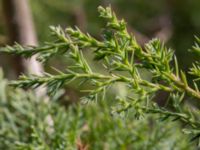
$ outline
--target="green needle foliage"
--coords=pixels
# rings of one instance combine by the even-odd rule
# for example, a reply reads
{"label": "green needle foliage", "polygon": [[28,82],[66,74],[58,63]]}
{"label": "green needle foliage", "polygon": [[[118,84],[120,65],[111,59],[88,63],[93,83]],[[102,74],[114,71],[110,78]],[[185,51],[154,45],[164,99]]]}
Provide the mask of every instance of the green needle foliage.
{"label": "green needle foliage", "polygon": [[[170,121],[180,121],[183,125],[182,127],[184,132],[192,136],[191,140],[197,140],[200,135],[200,127],[199,108],[192,105],[191,101],[199,102],[200,98],[200,94],[198,86],[198,80],[200,76],[200,66],[198,62],[194,63],[189,72],[190,74],[194,75],[193,85],[189,85],[186,73],[179,69],[178,62],[173,50],[169,49],[158,39],[153,39],[144,46],[140,46],[132,35],[128,33],[125,21],[117,19],[116,15],[112,12],[110,7],[106,8],[99,7],[98,10],[100,14],[100,17],[104,19],[106,24],[102,32],[102,39],[98,40],[90,35],[82,32],[77,28],[68,28],[64,30],[60,27],[51,27],[51,32],[55,39],[55,41],[45,43],[45,45],[41,47],[23,47],[19,45],[12,47],[5,47],[2,51],[13,54],[17,54],[28,58],[36,54],[39,61],[44,62],[54,55],[62,55],[67,58],[72,60],[74,63],[65,70],[67,71],[57,71],[56,75],[46,73],[42,76],[31,75],[29,76],[23,75],[17,80],[10,84],[16,87],[35,88],[43,85],[47,86],[49,95],[54,95],[61,87],[74,81],[75,80],[80,82],[80,85],[84,83],[90,84],[93,87],[84,91],[88,94],[83,99],[87,102],[100,99],[107,100],[106,94],[110,87],[117,83],[123,83],[126,87],[127,93],[127,97],[116,97],[116,103],[113,104],[112,111],[113,114],[130,114],[137,118],[141,118],[151,114],[158,115],[161,120],[166,120],[172,124],[175,124]],[[105,69],[107,73],[101,73],[93,71],[82,53],[85,50],[90,50],[94,55],[94,59],[100,62]],[[162,107],[157,105],[155,101],[159,92],[164,92],[168,93],[166,100],[166,105]],[[141,74],[141,70],[145,70],[152,75],[150,80],[145,79]],[[197,37],[197,42],[193,49],[194,52],[200,54],[200,49],[199,47],[200,41]]]}
{"label": "green needle foliage", "polygon": [[111,116],[109,106],[105,103],[96,103],[85,105],[72,105],[67,108],[64,107],[59,104],[59,100],[62,92],[58,92],[54,98],[50,101],[36,98],[33,93],[25,91],[21,89],[14,89],[7,86],[7,81],[2,78],[2,73],[1,71],[0,86],[0,145],[0,149],[4,150],[73,150],[77,149],[82,150],[130,150],[134,149],[143,150],[148,150],[163,149],[169,150],[173,149],[178,150],[192,150],[196,148],[192,143],[188,142],[188,138],[181,132],[180,127],[181,125],[177,122],[173,124],[169,122],[160,122],[157,115],[147,115],[146,119],[138,120],[134,120],[131,115],[123,119],[117,116]]}

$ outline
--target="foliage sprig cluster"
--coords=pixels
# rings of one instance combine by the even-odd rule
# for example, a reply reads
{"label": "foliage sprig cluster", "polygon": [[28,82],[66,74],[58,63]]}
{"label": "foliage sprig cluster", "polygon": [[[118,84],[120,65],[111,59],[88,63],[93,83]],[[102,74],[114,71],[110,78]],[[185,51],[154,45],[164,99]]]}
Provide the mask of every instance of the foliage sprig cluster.
{"label": "foliage sprig cluster", "polygon": [[[192,134],[194,140],[200,136],[200,130],[199,109],[193,106],[186,100],[191,99],[198,102],[200,99],[200,94],[198,86],[198,81],[200,77],[200,66],[198,62],[194,63],[189,72],[190,74],[194,75],[193,85],[189,85],[186,73],[179,68],[178,62],[173,50],[169,49],[158,39],[153,39],[144,46],[140,46],[132,35],[128,33],[125,20],[118,20],[116,16],[112,11],[110,7],[106,8],[99,7],[98,9],[101,18],[105,20],[106,24],[102,34],[102,39],[98,40],[90,35],[82,32],[77,28],[68,28],[64,30],[60,27],[51,27],[51,32],[55,38],[55,41],[46,43],[41,47],[23,47],[19,45],[12,47],[8,47],[2,50],[2,51],[13,54],[17,54],[26,57],[30,57],[36,54],[39,61],[44,62],[54,55],[63,55],[69,59],[73,60],[74,64],[70,66],[64,71],[57,71],[56,75],[46,73],[42,76],[31,75],[31,76],[22,75],[18,80],[11,83],[13,86],[20,87],[31,87],[35,88],[42,85],[47,85],[49,94],[55,94],[56,91],[65,85],[75,80],[80,81],[80,85],[87,82],[94,87],[85,91],[88,92],[88,96],[83,99],[88,99],[88,101],[101,98],[106,100],[106,91],[117,82],[123,83],[126,86],[128,93],[126,97],[117,97],[116,100],[118,101],[113,110],[114,113],[123,113],[133,109],[133,115],[137,117],[141,117],[148,113],[154,113],[159,114],[162,120],[171,119],[182,122],[185,126],[183,132]],[[90,50],[94,55],[94,59],[101,62],[107,72],[105,73],[94,72],[85,58],[83,52],[85,50]],[[168,93],[166,100],[166,106],[162,107],[157,105],[155,101],[157,93],[162,91]],[[200,55],[200,41],[197,37],[197,42],[192,50]],[[145,79],[142,75],[142,71],[143,69],[150,73],[151,75],[150,79]]]}
{"label": "foliage sprig cluster", "polygon": [[0,149],[13,150],[36,150],[34,149],[43,150],[66,150],[83,149],[88,150],[97,149],[95,150],[109,149],[113,150],[120,149],[161,149],[166,146],[169,149],[183,149],[192,150],[195,146],[192,145],[180,130],[180,124],[176,123],[174,124],[161,122],[155,118],[158,116],[152,115],[148,115],[146,120],[137,120],[133,121],[131,116],[124,119],[117,117],[110,116],[109,106],[105,103],[94,103],[86,106],[82,105],[72,105],[66,108],[59,103],[62,96],[62,91],[59,92],[48,102],[42,99],[38,99],[31,91],[28,92],[21,89],[14,89],[8,86],[8,81],[2,78],[2,73],[0,70],[0,122],[1,120],[0,129]]}

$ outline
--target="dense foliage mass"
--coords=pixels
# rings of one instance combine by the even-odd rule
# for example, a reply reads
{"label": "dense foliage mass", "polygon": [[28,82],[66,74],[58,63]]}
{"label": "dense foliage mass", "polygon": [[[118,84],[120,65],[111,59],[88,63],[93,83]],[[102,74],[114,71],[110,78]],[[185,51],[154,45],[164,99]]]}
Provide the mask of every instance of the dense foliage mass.
{"label": "dense foliage mass", "polygon": [[[55,39],[53,42],[46,42],[44,46],[38,47],[23,47],[17,44],[13,47],[5,47],[2,51],[13,54],[17,54],[28,58],[36,54],[38,61],[45,62],[54,55],[62,55],[74,62],[64,71],[53,69],[58,73],[55,75],[46,73],[42,76],[30,75],[31,76],[22,75],[19,80],[11,83],[14,87],[35,88],[44,85],[48,88],[48,93],[53,96],[65,85],[74,82],[79,82],[81,86],[86,83],[91,85],[91,88],[83,91],[88,94],[82,98],[82,102],[95,102],[96,104],[90,104],[86,106],[77,106],[66,110],[54,102],[45,103],[40,101],[37,105],[37,112],[41,118],[34,118],[35,114],[28,116],[16,117],[20,124],[13,122],[16,126],[16,130],[28,135],[23,138],[19,135],[13,135],[12,140],[17,141],[17,145],[22,149],[34,149],[35,146],[39,149],[50,149],[54,147],[60,149],[79,147],[87,149],[162,149],[165,147],[167,149],[189,149],[188,146],[195,143],[198,139],[200,135],[200,122],[198,105],[194,106],[193,103],[197,103],[200,98],[200,93],[198,87],[198,82],[200,75],[200,67],[198,62],[194,63],[189,72],[194,78],[193,85],[189,84],[185,73],[179,69],[178,62],[174,54],[173,50],[169,49],[158,39],[153,39],[143,47],[139,45],[132,35],[127,32],[126,24],[124,20],[118,20],[109,7],[105,9],[99,6],[100,17],[104,19],[107,26],[103,29],[102,40],[97,39],[76,29],[68,28],[64,30],[59,27],[51,27],[51,32]],[[92,69],[82,53],[85,49],[93,52],[95,60],[101,63],[104,68],[103,73]],[[123,84],[126,88],[126,93],[122,96],[116,94],[116,98],[112,103],[108,103],[107,91],[118,83]],[[167,93],[164,107],[157,105],[156,100],[159,92]],[[200,55],[199,39],[197,38],[196,44],[191,50]],[[26,128],[23,123],[23,120],[30,120],[31,127]],[[150,78],[146,79],[142,74],[143,69],[149,73]],[[50,118],[50,124],[45,124],[45,118]],[[183,136],[180,130],[190,135]],[[187,137],[191,137],[192,143],[186,140]],[[16,114],[11,113],[10,118],[15,116]],[[178,132],[171,136],[170,132]],[[36,104],[30,104],[31,109]],[[118,116],[123,116],[123,120]],[[16,110],[12,108],[10,111]],[[31,98],[28,98],[31,102]],[[182,142],[179,142],[180,138]]]}
{"label": "dense foliage mass", "polygon": [[104,103],[94,103],[86,106],[76,105],[65,108],[59,104],[60,94],[56,96],[50,101],[43,100],[35,97],[33,93],[24,91],[20,89],[15,90],[7,86],[7,80],[2,78],[2,73],[1,71],[0,88],[0,122],[1,120],[0,129],[0,149],[13,150],[17,149],[22,150],[51,150],[68,150],[81,149],[79,150],[96,149],[98,150],[107,149],[161,149],[164,147],[167,149],[184,149],[188,150],[193,148],[192,144],[188,142],[188,139],[182,133],[180,129],[180,124],[176,123],[173,124],[165,122],[161,122],[156,118],[159,116],[146,116],[144,120],[135,120],[130,116],[128,116],[124,119],[110,115],[110,110],[108,105]]}

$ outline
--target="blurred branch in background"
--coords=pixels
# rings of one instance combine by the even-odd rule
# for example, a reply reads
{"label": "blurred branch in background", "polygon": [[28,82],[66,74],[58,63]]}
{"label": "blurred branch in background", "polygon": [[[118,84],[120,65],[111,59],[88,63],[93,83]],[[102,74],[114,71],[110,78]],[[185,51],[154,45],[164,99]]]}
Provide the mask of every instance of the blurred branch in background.
{"label": "blurred branch in background", "polygon": [[[3,8],[6,22],[9,41],[8,44],[13,44],[16,42],[23,45],[29,45],[36,46],[37,44],[37,39],[33,21],[29,7],[28,0],[3,0]],[[32,58],[28,60],[23,59],[18,57],[14,57],[13,61],[15,61],[13,63],[15,66],[16,71],[18,75],[25,71],[31,74],[35,74],[40,75],[43,71],[43,69],[40,63],[36,61],[35,57]],[[41,89],[40,92],[41,94]]]}
{"label": "blurred branch in background", "polygon": [[[165,43],[169,41],[172,35],[173,31],[172,22],[170,14],[169,9],[166,9],[164,14],[157,17],[152,18],[148,24],[150,30],[151,28],[152,32],[150,36],[143,33],[135,28],[136,27],[132,25],[128,25],[128,31],[132,33],[136,38],[138,42],[140,45],[144,45],[152,38],[156,37],[160,39],[161,41],[165,42]],[[109,4],[106,0],[104,0],[102,4],[106,6],[110,5]],[[112,8],[114,5],[114,7],[117,11],[119,8],[119,6],[115,5],[112,4]],[[136,19],[135,21],[137,21]]]}
{"label": "blurred branch in background", "polygon": [[74,14],[76,23],[79,28],[83,31],[85,31],[87,25],[86,20],[86,15],[84,7],[82,3],[80,4],[76,7],[76,10],[75,8],[73,12]]}
{"label": "blurred branch in background", "polygon": [[147,43],[150,39],[150,38],[138,31],[133,28],[134,27],[128,26],[128,31],[132,33],[133,33],[133,34],[136,38],[139,44],[140,42],[141,45],[145,45],[145,43]]}
{"label": "blurred branch in background", "polygon": [[[158,22],[158,30],[159,31],[155,32],[154,36],[159,38],[160,39],[164,42],[168,42],[170,39],[173,33],[172,21],[171,20],[170,15],[166,13],[166,14],[163,15],[158,18],[156,19],[158,20],[153,20]],[[155,23],[154,24],[155,26]]]}
{"label": "blurred branch in background", "polygon": [[2,35],[0,35],[0,46],[2,46],[6,44],[7,42],[8,44],[8,40],[7,37],[6,37]]}

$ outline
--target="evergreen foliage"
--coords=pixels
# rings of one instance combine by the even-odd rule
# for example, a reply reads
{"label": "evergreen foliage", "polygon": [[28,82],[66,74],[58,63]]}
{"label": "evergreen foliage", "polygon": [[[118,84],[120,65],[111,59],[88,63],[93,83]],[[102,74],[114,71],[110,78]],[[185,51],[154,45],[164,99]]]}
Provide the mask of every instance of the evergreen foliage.
{"label": "evergreen foliage", "polygon": [[[140,121],[133,121],[133,127],[130,122],[130,131],[123,130],[129,127],[125,120],[110,117],[108,113],[103,113],[103,118],[93,117],[100,119],[103,124],[97,123],[96,127],[93,121],[91,128],[91,134],[84,139],[89,146],[89,148],[98,147],[106,149],[105,143],[98,144],[106,137],[119,138],[124,137],[120,143],[126,145],[123,149],[142,149],[138,140],[134,145],[134,135],[131,131],[136,128],[138,132],[142,130],[139,134],[142,138],[142,147],[145,142],[145,137],[142,133],[148,131],[151,127],[147,125],[149,121],[148,116],[157,116],[160,120],[165,121],[164,130],[167,129],[168,124],[173,127],[180,123],[183,124],[177,127],[186,133],[191,135],[191,140],[199,140],[200,132],[199,108],[192,105],[191,101],[198,102],[200,99],[200,94],[198,86],[198,82],[200,75],[200,67],[198,62],[194,63],[193,66],[188,73],[192,74],[194,78],[192,86],[188,82],[187,75],[179,67],[177,59],[172,49],[167,48],[159,39],[154,39],[147,43],[144,47],[140,46],[132,35],[128,33],[125,21],[117,19],[116,15],[112,12],[110,7],[106,8],[99,7],[100,18],[103,18],[106,24],[102,34],[102,40],[99,40],[89,35],[82,32],[77,28],[68,28],[64,30],[60,27],[51,27],[51,32],[55,39],[54,41],[45,43],[42,47],[32,47],[30,46],[24,47],[17,44],[13,47],[9,46],[1,50],[6,53],[17,54],[28,58],[36,54],[38,60],[44,63],[53,56],[58,55],[71,59],[74,63],[64,71],[56,70],[56,75],[46,73],[42,76],[30,75],[29,76],[23,75],[16,81],[9,83],[15,87],[34,88],[44,85],[48,88],[48,93],[52,96],[56,94],[63,86],[74,81],[80,82],[80,85],[87,83],[93,87],[84,91],[88,95],[82,98],[84,102],[91,102],[95,100],[107,100],[106,94],[110,87],[118,83],[122,83],[126,86],[127,94],[124,98],[117,96],[115,100],[112,104],[112,115],[126,115],[137,118],[144,118],[144,126],[140,125]],[[103,73],[93,71],[90,65],[85,58],[82,52],[87,49],[91,51],[94,55],[94,59],[102,64],[107,72]],[[39,145],[38,149],[51,149],[51,146],[42,140],[46,134],[39,130],[33,130],[34,135],[33,146]],[[161,142],[159,134],[162,132],[160,125],[155,125],[155,131],[152,141],[148,139],[146,149],[151,149],[151,143],[153,149],[159,149],[154,142]],[[77,131],[70,130],[72,136],[70,144],[74,145],[77,139],[79,126],[77,124],[81,120],[75,112],[72,118],[76,123],[70,126],[77,129]],[[168,93],[165,106],[158,106],[155,101],[157,93],[162,91]],[[66,119],[56,120],[66,113],[56,112],[63,110],[58,107],[53,115],[58,124],[62,124],[59,121],[68,121],[69,117],[64,118]],[[56,148],[61,145],[65,147],[68,143],[58,143],[66,141],[59,138],[51,139]],[[66,137],[68,133],[64,134],[67,126],[63,126],[56,130],[55,134]],[[151,79],[147,80],[141,74],[142,68],[151,74]],[[200,41],[197,37],[197,41],[192,50],[198,54],[200,53],[199,47]],[[112,148],[112,142],[108,142],[110,147],[106,148],[111,149],[119,148],[119,142],[117,138],[115,143]],[[90,113],[100,115],[98,109],[92,107],[85,112],[94,110],[98,112]],[[20,146],[28,149],[29,144],[20,144]],[[81,107],[80,112],[84,113],[84,109],[91,106]],[[104,137],[100,140],[101,135],[97,134],[111,134]],[[86,115],[86,118],[92,121],[92,117]],[[166,138],[164,141],[167,142],[173,141]],[[125,143],[133,144],[133,147],[125,147],[130,144]],[[146,123],[147,130],[143,129]],[[111,112],[111,106],[107,111]],[[113,134],[117,131],[117,135]],[[185,149],[179,147],[177,149]],[[106,118],[109,118],[106,123]],[[119,126],[114,126],[119,123]],[[170,147],[169,144],[165,147]],[[54,143],[56,139],[58,142]],[[61,116],[57,116],[59,113]]]}
{"label": "evergreen foliage", "polygon": [[92,149],[99,150],[106,149],[111,150],[122,149],[163,149],[164,146],[166,150],[175,149],[182,149],[189,150],[194,148],[192,144],[188,140],[188,138],[180,131],[180,124],[176,123],[172,124],[169,122],[162,122],[158,120],[158,116],[150,115],[146,116],[145,119],[139,120],[135,120],[133,117],[129,116],[122,118],[118,116],[110,116],[110,109],[108,105],[104,103],[93,103],[86,105],[72,105],[67,108],[64,107],[59,104],[59,100],[61,95],[57,94],[51,101],[44,101],[46,100],[36,98],[32,92],[23,91],[22,89],[14,89],[8,86],[8,81],[2,78],[2,73],[1,71],[0,88],[0,122],[1,120],[0,129],[0,149],[13,150],[73,150],[77,149],[82,150]]}

